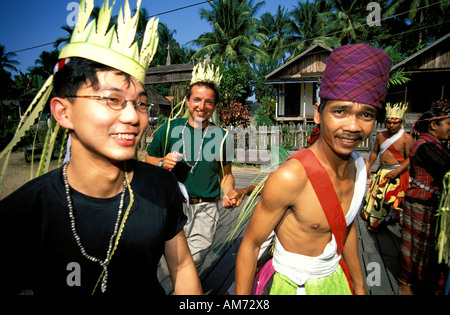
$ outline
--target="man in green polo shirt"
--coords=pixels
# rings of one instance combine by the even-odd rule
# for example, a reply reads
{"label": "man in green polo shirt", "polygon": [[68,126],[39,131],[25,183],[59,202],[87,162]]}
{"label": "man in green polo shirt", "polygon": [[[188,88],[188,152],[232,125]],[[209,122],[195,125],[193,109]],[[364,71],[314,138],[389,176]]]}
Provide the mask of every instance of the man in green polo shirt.
{"label": "man in green polo shirt", "polygon": [[146,162],[170,170],[187,189],[189,210],[187,214],[188,220],[184,228],[190,250],[197,268],[199,270],[212,245],[219,216],[218,212],[221,198],[221,192],[223,192],[222,206],[229,208],[239,206],[244,189],[234,189],[235,182],[232,172],[232,161],[234,153],[233,139],[227,136],[227,131],[209,122],[209,120],[215,109],[219,98],[216,83],[208,81],[199,81],[191,84],[186,95],[186,104],[189,111],[189,117],[170,120],[157,131],[151,143],[147,149]]}

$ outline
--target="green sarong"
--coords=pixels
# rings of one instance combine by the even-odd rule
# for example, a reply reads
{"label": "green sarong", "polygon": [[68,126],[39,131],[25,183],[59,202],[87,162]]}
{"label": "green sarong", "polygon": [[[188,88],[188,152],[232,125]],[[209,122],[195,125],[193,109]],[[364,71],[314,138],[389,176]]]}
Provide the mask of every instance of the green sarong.
{"label": "green sarong", "polygon": [[[332,274],[326,277],[318,278],[311,278],[306,282],[304,287],[306,295],[353,295],[349,287],[347,279],[340,265]],[[298,286],[292,281],[284,275],[277,272],[275,272],[270,291],[270,295],[297,295],[297,290]]]}

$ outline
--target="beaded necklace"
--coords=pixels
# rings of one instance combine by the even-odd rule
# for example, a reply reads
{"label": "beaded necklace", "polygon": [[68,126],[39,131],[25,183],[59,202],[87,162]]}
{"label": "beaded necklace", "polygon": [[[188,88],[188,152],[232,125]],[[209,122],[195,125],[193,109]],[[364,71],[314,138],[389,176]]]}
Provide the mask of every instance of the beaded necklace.
{"label": "beaded necklace", "polygon": [[114,227],[114,231],[110,239],[108,249],[106,254],[106,258],[102,261],[101,259],[95,257],[88,254],[85,249],[81,242],[80,236],[78,234],[76,228],[74,212],[72,201],[70,194],[70,187],[68,183],[67,176],[67,166],[69,162],[66,162],[63,166],[63,178],[68,205],[69,211],[69,215],[71,222],[71,229],[77,244],[83,256],[92,262],[99,263],[103,270],[103,275],[102,277],[101,290],[103,294],[105,292],[107,287],[108,273],[107,267],[111,259],[111,252],[113,249],[113,242],[117,235],[121,216],[122,216],[122,212],[124,203],[124,198],[127,185],[127,175],[125,172],[125,176],[123,184],[123,189],[121,193],[121,197],[119,205],[118,214],[116,222]]}
{"label": "beaded necklace", "polygon": [[197,158],[194,165],[192,165],[188,162],[186,153],[187,149],[186,151],[185,135],[184,137],[185,130],[189,121],[189,118],[186,122],[182,131],[183,151],[183,158],[188,166],[190,167],[190,173],[193,174],[194,172],[194,170],[201,158],[203,144],[209,127],[209,122],[208,125],[204,131],[204,132],[197,157]]}

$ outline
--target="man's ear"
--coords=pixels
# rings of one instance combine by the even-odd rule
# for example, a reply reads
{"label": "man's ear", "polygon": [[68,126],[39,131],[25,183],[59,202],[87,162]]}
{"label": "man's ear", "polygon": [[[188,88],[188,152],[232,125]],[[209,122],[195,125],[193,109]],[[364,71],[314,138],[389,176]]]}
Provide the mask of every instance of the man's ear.
{"label": "man's ear", "polygon": [[319,103],[315,103],[314,112],[314,121],[318,126],[320,123],[320,117],[321,119],[319,109],[320,104]]}
{"label": "man's ear", "polygon": [[51,111],[53,116],[58,123],[63,127],[67,129],[71,130],[73,129],[73,125],[71,121],[68,109],[69,105],[70,107],[70,103],[67,99],[58,97],[55,97],[51,99],[50,104]]}
{"label": "man's ear", "polygon": [[431,121],[431,123],[429,125],[429,129],[430,131],[434,131],[439,127],[436,121]]}

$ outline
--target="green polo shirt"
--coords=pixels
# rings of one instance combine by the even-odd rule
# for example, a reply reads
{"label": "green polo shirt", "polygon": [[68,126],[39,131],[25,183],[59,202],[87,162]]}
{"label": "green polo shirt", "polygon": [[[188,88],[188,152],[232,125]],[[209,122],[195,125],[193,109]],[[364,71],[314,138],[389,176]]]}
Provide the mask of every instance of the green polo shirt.
{"label": "green polo shirt", "polygon": [[[183,154],[182,160],[178,162],[176,166],[172,171],[179,181],[184,184],[191,198],[208,198],[215,197],[220,195],[220,179],[219,175],[222,171],[222,166],[226,165],[232,161],[234,157],[234,145],[232,137],[226,137],[226,130],[223,129],[213,124],[204,129],[191,127],[187,122],[187,118],[178,118],[170,121],[159,128],[147,149],[147,153],[151,156],[160,157],[164,157],[167,153],[176,151]],[[167,129],[170,122],[169,132],[167,134]]]}

